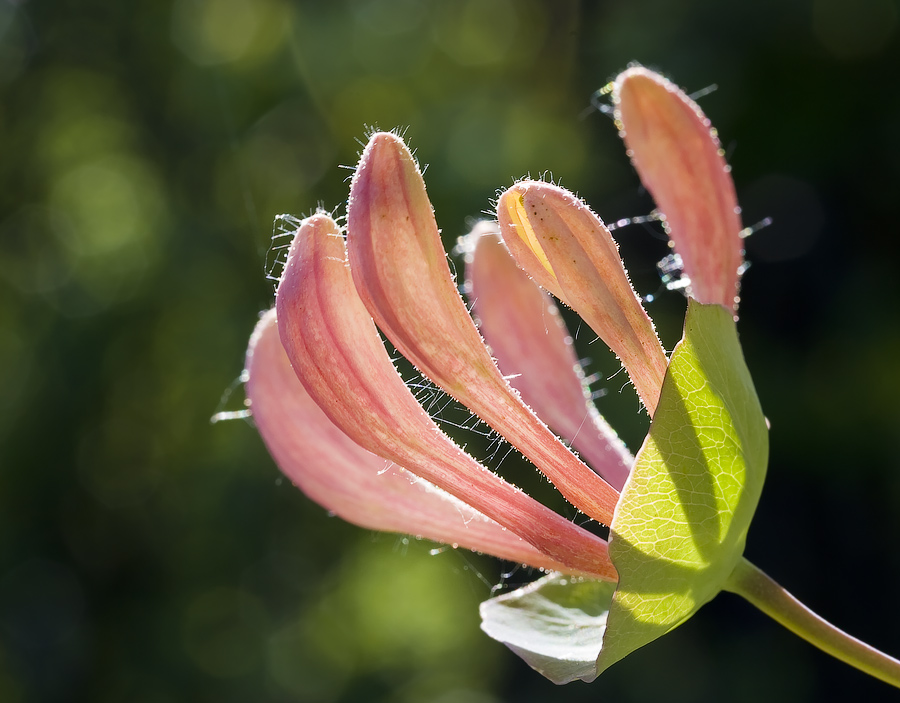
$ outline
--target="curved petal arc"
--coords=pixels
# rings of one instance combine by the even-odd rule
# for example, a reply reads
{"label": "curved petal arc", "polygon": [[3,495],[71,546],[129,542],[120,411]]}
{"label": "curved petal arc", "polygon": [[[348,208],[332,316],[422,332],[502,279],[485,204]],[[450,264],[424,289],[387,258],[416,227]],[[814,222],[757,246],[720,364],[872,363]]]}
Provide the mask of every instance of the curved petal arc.
{"label": "curved petal arc", "polygon": [[345,243],[335,222],[323,214],[304,220],[292,244],[275,299],[280,337],[297,377],[328,418],[361,447],[402,466],[453,495],[526,540],[538,550],[579,573],[594,573],[600,577],[615,578],[608,559],[606,542],[583,530],[502,480],[466,454],[444,435],[414,398],[392,364],[374,324],[356,292],[346,261]]}
{"label": "curved petal arc", "polygon": [[[656,407],[667,364],[667,358],[656,334],[653,324],[635,293],[622,263],[616,243],[603,223],[583,201],[568,191],[552,184],[535,181],[523,181],[506,190],[498,200],[498,217],[502,236],[514,258],[540,284],[577,312],[618,357],[628,373],[642,401],[652,416]],[[545,282],[545,271],[528,267],[534,241],[539,246],[550,267],[550,280]],[[523,230],[531,231],[527,243],[523,238]]]}
{"label": "curved petal arc", "polygon": [[498,237],[498,224],[482,221],[469,236],[475,239],[466,267],[469,295],[479,327],[501,371],[530,407],[556,432],[570,443],[595,471],[619,491],[623,485],[634,459],[612,429],[600,415],[592,401],[570,336],[555,303],[516,264]]}
{"label": "curved petal arc", "polygon": [[348,214],[348,250],[351,270],[359,295],[379,327],[397,349],[425,375],[475,413],[530,459],[571,503],[592,518],[608,525],[619,494],[564,446],[510,388],[493,361],[460,296],[449,269],[441,238],[418,166],[402,140],[391,132],[373,135],[363,153],[352,183]]}
{"label": "curved petal arc", "polygon": [[620,74],[614,83],[613,96],[617,124],[638,174],[665,217],[666,228],[676,251],[681,257],[685,274],[690,280],[689,294],[699,302],[720,304],[730,310],[735,310],[743,252],[740,212],[732,178],[716,133],[698,105],[676,86],[661,76],[642,67],[634,67]]}
{"label": "curved petal arc", "polygon": [[460,546],[538,568],[565,571],[565,567],[470,506],[393,463],[369,452],[354,442],[330,420],[312,399],[296,376],[281,343],[274,310],[269,310],[259,321],[250,342],[245,367],[248,373],[246,389],[255,423],[269,451],[284,474],[312,500],[345,520],[369,529],[410,534],[443,543]]}

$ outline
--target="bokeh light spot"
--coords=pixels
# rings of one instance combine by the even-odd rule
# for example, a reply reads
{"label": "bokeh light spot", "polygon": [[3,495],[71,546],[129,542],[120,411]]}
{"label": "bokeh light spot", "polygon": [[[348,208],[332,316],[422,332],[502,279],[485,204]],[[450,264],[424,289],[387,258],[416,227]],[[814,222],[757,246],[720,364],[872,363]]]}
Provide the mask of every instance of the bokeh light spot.
{"label": "bokeh light spot", "polygon": [[50,202],[67,226],[59,232],[72,273],[83,289],[101,304],[107,304],[120,297],[157,260],[166,219],[165,200],[157,179],[146,163],[136,157],[124,155],[109,155],[77,166],[62,174],[54,186]]}
{"label": "bokeh light spot", "polygon": [[272,0],[178,0],[173,8],[171,19],[171,37],[176,46],[193,62],[202,66],[212,66],[267,54],[280,44],[287,21],[286,10],[281,4]]}
{"label": "bokeh light spot", "polygon": [[442,3],[438,5],[438,17],[433,26],[437,43],[454,61],[464,66],[478,66],[501,62],[512,48],[518,29],[518,12],[508,0],[469,0],[462,4],[462,12],[457,3]]}

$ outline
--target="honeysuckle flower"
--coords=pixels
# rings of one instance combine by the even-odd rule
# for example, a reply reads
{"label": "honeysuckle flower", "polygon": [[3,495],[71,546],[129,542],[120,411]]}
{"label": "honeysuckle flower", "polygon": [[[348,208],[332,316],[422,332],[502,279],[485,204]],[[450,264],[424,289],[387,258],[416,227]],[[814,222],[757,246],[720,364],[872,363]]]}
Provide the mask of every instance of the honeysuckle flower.
{"label": "honeysuckle flower", "polygon": [[[684,338],[668,356],[631,284],[609,231],[585,203],[562,187],[523,180],[499,196],[497,226],[482,222],[468,243],[467,275],[479,332],[450,272],[421,172],[400,136],[373,133],[352,180],[346,228],[321,211],[301,222],[277,289],[275,309],[261,317],[247,354],[248,396],[259,431],[282,471],[314,500],[350,521],[374,529],[405,532],[485,552],[555,572],[527,587],[482,604],[483,629],[554,681],[590,680],[623,656],[681,624],[721,590],[735,591],[817,646],[887,681],[900,686],[900,664],[816,618],[741,555],[761,489],[767,461],[767,429],[737,338],[734,313],[742,261],[741,226],[732,182],[716,136],[698,107],[672,83],[640,67],[622,73],[611,86],[617,121],[639,175],[655,199],[689,281]],[[580,512],[609,527],[610,540],[602,539],[529,497],[474,460],[441,431],[400,377],[379,335],[379,330],[421,373],[468,408],[527,457]],[[633,458],[593,407],[565,327],[548,293],[575,310],[620,358],[653,422],[638,455]]]}

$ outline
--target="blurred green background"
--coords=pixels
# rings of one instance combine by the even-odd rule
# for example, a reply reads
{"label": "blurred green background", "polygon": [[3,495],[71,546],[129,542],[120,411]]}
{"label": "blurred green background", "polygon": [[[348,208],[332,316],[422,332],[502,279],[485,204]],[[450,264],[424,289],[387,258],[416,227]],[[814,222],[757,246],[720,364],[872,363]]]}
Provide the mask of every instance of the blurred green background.
{"label": "blurred green background", "polygon": [[[366,126],[404,127],[421,161],[448,247],[516,176],[548,172],[585,197],[608,222],[651,210],[608,117],[589,110],[590,95],[633,60],[660,69],[689,91],[720,86],[701,100],[728,150],[747,225],[771,216],[775,222],[749,239],[741,325],[748,361],[772,427],[771,475],[748,543],[748,556],[825,617],[884,650],[900,655],[900,458],[900,287],[897,202],[900,185],[900,4],[895,0],[620,1],[460,0],[120,0],[0,1],[0,701],[215,701],[496,703],[500,701],[895,701],[896,692],[820,654],[733,596],[722,595],[676,632],[619,663],[594,684],[555,688],[478,630],[477,602],[533,576],[484,558],[392,535],[373,534],[333,519],[282,479],[249,421],[209,423],[214,412],[241,408],[242,392],[219,403],[240,373],[245,344],[259,313],[273,303],[266,264],[275,215],[342,206]],[[580,337],[602,408],[634,450],[647,426],[612,359]],[[658,231],[637,225],[616,232],[639,292],[658,292],[654,262],[666,252]],[[669,349],[678,339],[683,299],[666,292],[649,308]],[[532,470],[507,459],[504,473],[526,485]],[[477,454],[483,440],[459,432],[457,438]]]}

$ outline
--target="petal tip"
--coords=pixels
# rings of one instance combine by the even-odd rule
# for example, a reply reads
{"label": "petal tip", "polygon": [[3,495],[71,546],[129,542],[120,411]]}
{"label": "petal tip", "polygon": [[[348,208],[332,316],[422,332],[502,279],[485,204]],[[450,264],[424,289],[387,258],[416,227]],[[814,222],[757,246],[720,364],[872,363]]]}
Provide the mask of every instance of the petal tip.
{"label": "petal tip", "polygon": [[409,149],[402,137],[393,132],[382,131],[373,133],[369,138],[360,160],[360,166],[376,158],[383,158],[389,154],[394,153],[408,155],[412,158]]}

